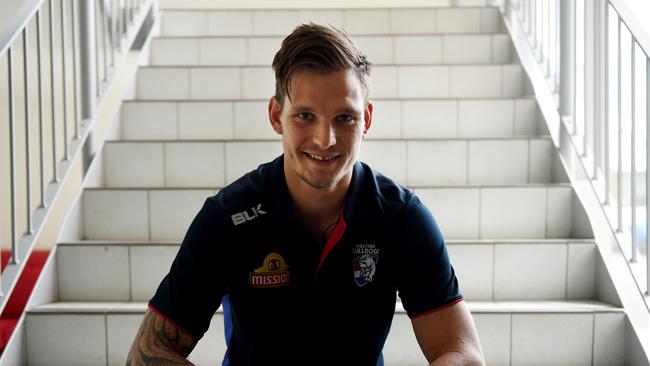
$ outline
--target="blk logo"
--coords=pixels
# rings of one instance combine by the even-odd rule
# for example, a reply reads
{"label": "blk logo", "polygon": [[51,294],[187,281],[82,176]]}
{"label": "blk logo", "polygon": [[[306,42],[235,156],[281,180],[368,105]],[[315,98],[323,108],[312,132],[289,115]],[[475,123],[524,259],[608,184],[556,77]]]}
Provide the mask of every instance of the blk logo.
{"label": "blk logo", "polygon": [[235,226],[236,226],[247,222],[253,220],[258,217],[267,213],[261,209],[261,203],[256,206],[252,207],[250,210],[246,210],[235,214],[230,216]]}

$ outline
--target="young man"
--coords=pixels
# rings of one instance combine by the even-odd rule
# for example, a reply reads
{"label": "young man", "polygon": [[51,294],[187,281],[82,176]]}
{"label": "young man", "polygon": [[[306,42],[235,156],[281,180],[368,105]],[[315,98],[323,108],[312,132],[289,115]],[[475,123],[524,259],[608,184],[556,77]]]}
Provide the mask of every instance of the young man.
{"label": "young man", "polygon": [[272,128],[283,137],[283,155],[251,172],[207,200],[190,227],[168,275],[163,280],[152,300],[132,347],[126,364],[189,364],[186,358],[208,327],[225,294],[231,307],[226,320],[232,327],[225,364],[234,365],[382,365],[381,352],[391,324],[398,290],[422,350],[431,365],[483,365],[482,352],[470,313],[464,303],[440,233],[433,218],[417,197],[411,192],[357,161],[362,140],[371,126],[373,106],[369,99],[369,63],[345,34],[335,29],[312,24],[300,26],[284,41],[273,62],[276,78],[276,95],[269,100],[269,116]]}

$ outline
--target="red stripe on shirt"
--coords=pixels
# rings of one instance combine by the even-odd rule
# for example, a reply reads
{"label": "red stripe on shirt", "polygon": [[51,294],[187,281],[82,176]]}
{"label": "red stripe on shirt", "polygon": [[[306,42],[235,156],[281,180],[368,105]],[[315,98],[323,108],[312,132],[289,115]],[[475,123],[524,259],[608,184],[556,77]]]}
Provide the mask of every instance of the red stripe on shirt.
{"label": "red stripe on shirt", "polygon": [[342,237],[345,231],[347,226],[344,219],[343,209],[336,225],[332,231],[329,236],[326,244],[321,254],[319,265],[316,274],[316,279],[325,260],[329,254],[334,248],[338,243]]}
{"label": "red stripe on shirt", "polygon": [[415,314],[409,317],[412,319],[434,313],[438,311],[442,310],[458,303],[465,300],[462,297],[461,298],[453,301],[449,303],[424,312]]}

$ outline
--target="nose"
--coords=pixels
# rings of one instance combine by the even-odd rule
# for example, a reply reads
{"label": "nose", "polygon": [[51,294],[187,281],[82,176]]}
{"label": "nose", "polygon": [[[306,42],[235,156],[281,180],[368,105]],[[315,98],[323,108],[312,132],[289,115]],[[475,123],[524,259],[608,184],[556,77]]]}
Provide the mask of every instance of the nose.
{"label": "nose", "polygon": [[335,131],[332,125],[327,121],[319,121],[315,129],[313,136],[313,140],[316,145],[323,149],[326,149],[336,144],[336,140]]}

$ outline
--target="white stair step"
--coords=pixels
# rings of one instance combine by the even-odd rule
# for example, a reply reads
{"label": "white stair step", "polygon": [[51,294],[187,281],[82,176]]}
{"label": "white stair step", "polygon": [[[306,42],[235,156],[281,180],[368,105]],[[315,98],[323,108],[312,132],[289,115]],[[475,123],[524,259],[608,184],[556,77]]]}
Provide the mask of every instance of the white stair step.
{"label": "white stair step", "polygon": [[[511,302],[495,303],[467,302],[472,313],[487,361],[491,365],[520,365],[543,364],[588,365],[595,364],[622,365],[626,325],[625,315],[622,309],[598,302]],[[30,310],[27,315],[27,339],[29,346],[28,359],[29,365],[89,365],[93,364],[123,365],[129,348],[146,308],[146,303],[53,303]],[[415,340],[410,321],[398,302],[396,312],[384,351],[385,364],[418,365],[426,362]],[[198,364],[213,364],[222,359],[226,348],[223,333],[223,314],[219,310],[212,319],[210,328],[188,359]]]}
{"label": "white stair step", "polygon": [[[542,240],[534,241],[467,241],[449,240],[447,244],[450,257],[460,282],[461,291],[466,299],[476,301],[547,300],[589,299],[594,297],[594,284],[597,251],[593,241]],[[152,297],[161,280],[168,271],[179,247],[178,242],[150,242],[103,241],[91,242],[82,241],[59,244],[57,250],[59,301],[147,301]]]}
{"label": "white stair step", "polygon": [[[354,36],[354,42],[373,65],[442,64],[474,64],[511,63],[513,53],[510,36],[504,33],[488,34],[440,35],[414,35]],[[182,65],[187,66],[270,66],[281,44],[283,37],[166,37],[152,39],[150,64],[156,66]]]}
{"label": "white stair step", "polygon": [[[504,99],[422,99],[418,100],[374,99],[373,122],[366,139],[427,138],[475,138],[528,136],[546,134],[545,128],[539,121],[537,103],[533,98]],[[244,101],[130,101],[124,103],[121,110],[122,140],[203,140],[210,139],[221,140],[276,139],[280,138],[270,127],[267,110],[268,99]]]}
{"label": "white stair step", "polygon": [[311,22],[331,25],[345,30],[352,35],[361,35],[463,33],[493,33],[505,30],[501,16],[497,8],[480,8],[476,7],[456,8],[439,8],[397,9],[295,10],[163,10],[161,32],[163,36],[252,36],[264,35],[287,36],[298,24]]}
{"label": "white stair step", "polygon": [[[581,215],[585,214],[578,210],[577,200],[570,184],[534,185],[417,188],[413,189],[433,213],[445,237],[449,239],[527,238],[535,239],[552,238],[572,238],[576,232],[575,225],[582,224]],[[208,189],[85,189],[83,196],[83,209],[84,221],[83,238],[89,240],[181,240],[191,221],[207,197],[213,195],[216,191]],[[583,231],[577,231],[577,235],[585,235]]]}
{"label": "white stair step", "polygon": [[[411,186],[491,185],[553,182],[551,168],[555,149],[551,138],[509,138],[505,139],[461,139],[383,140],[367,141],[362,145],[360,159],[399,182]],[[129,141],[125,142],[107,142],[104,149],[104,171],[106,187],[149,187],[153,188],[196,187],[219,187],[232,182],[248,171],[256,168],[257,164],[271,159],[282,152],[280,142],[266,141],[229,142],[197,141],[174,142],[170,141]],[[261,159],[253,160],[251,156],[256,155]],[[271,152],[264,157],[260,152]]]}
{"label": "white stair step", "polygon": [[[502,64],[496,65],[483,64],[479,65],[421,65],[399,66],[374,66],[373,70],[371,98],[402,98],[406,99],[429,98],[474,98],[521,97],[530,88],[523,68],[518,64]],[[241,66],[195,66],[191,67],[175,66],[155,66],[138,69],[136,98],[143,100],[207,100],[240,99],[246,100],[267,99],[275,93],[275,78],[271,67]]]}

